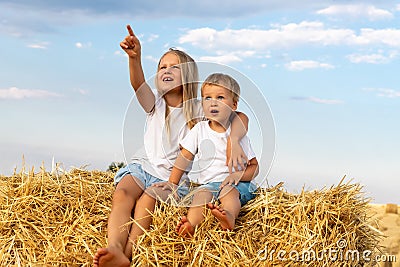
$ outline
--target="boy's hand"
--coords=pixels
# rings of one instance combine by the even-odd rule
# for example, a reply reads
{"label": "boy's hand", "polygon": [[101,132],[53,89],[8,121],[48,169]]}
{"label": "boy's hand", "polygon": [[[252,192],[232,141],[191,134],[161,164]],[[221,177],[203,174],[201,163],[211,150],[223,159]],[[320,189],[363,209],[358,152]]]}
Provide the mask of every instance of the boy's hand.
{"label": "boy's hand", "polygon": [[223,182],[221,183],[220,188],[221,190],[224,186],[229,185],[237,185],[240,181],[243,174],[243,172],[236,172],[227,176]]}
{"label": "boy's hand", "polygon": [[232,174],[233,172],[232,166],[236,172],[239,171],[239,166],[241,167],[240,171],[245,169],[245,163],[249,161],[241,146],[238,140],[232,140],[230,139],[232,138],[228,137],[227,144],[227,150],[226,154],[227,158],[226,164],[228,167],[229,173]]}
{"label": "boy's hand", "polygon": [[120,43],[120,47],[127,53],[129,57],[133,58],[140,57],[141,55],[141,46],[139,40],[135,35],[130,25],[127,25],[127,28],[129,35],[126,36],[124,40]]}

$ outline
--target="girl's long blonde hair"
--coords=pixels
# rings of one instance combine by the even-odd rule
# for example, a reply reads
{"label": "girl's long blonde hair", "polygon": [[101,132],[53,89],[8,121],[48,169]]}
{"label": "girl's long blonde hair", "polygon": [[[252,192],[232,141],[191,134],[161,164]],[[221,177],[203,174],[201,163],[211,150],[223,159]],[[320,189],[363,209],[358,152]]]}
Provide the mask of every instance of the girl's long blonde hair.
{"label": "girl's long blonde hair", "polygon": [[[158,64],[157,70],[159,70],[160,63],[162,58],[167,54],[171,53],[175,54],[178,58],[180,66],[181,76],[181,85],[183,89],[183,104],[182,106],[187,125],[190,129],[196,124],[198,120],[195,116],[195,110],[194,102],[197,98],[198,86],[198,70],[197,65],[193,58],[186,53],[180,50],[174,48],[170,48],[167,52],[163,54]],[[170,110],[167,104],[166,106],[165,119],[165,127],[169,133],[169,118]]]}

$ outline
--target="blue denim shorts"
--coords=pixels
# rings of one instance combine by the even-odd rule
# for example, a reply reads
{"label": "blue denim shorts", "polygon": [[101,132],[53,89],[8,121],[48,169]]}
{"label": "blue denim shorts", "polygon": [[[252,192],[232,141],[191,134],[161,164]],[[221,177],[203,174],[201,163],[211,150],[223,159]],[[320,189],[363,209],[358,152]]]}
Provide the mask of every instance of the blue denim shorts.
{"label": "blue denim shorts", "polygon": [[[254,193],[257,189],[256,185],[250,182],[240,182],[236,185],[232,184],[231,187],[236,189],[239,193],[240,197],[240,202],[242,206],[252,199],[256,196]],[[221,196],[220,195],[221,189],[219,188],[221,184],[221,182],[212,182],[210,183],[198,186],[195,190],[204,189],[206,189],[210,191],[215,199],[219,199]]]}
{"label": "blue denim shorts", "polygon": [[[126,166],[118,170],[118,171],[114,177],[114,184],[116,185],[121,181],[123,177],[129,174],[131,175],[138,180],[142,184],[138,184],[142,189],[144,191],[155,183],[166,182],[166,181],[158,178],[150,174],[143,170],[141,164],[137,163],[131,163]],[[177,190],[178,196],[182,197],[188,194],[189,191],[187,186],[179,186]]]}

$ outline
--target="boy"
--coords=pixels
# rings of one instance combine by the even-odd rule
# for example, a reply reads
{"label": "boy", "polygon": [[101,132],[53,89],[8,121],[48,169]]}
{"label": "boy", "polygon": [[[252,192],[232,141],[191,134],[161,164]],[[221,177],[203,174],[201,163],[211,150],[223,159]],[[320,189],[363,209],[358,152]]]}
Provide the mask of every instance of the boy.
{"label": "boy", "polygon": [[[218,219],[223,230],[232,230],[241,207],[254,197],[255,185],[250,182],[258,173],[258,163],[247,136],[243,137],[240,143],[249,160],[244,170],[240,170],[230,174],[226,163],[226,144],[230,129],[230,118],[237,108],[240,91],[238,83],[229,75],[218,73],[210,75],[204,82],[201,88],[203,110],[207,121],[202,121],[196,124],[180,144],[182,148],[173,168],[168,183],[178,184],[185,169],[197,153],[198,158],[199,176],[197,183],[202,184],[195,189],[191,206],[188,211],[187,216],[183,216],[175,229],[181,236],[193,236],[195,229],[204,219],[203,210],[204,206],[208,207],[213,215]],[[222,205],[212,204],[212,199],[218,199]]]}

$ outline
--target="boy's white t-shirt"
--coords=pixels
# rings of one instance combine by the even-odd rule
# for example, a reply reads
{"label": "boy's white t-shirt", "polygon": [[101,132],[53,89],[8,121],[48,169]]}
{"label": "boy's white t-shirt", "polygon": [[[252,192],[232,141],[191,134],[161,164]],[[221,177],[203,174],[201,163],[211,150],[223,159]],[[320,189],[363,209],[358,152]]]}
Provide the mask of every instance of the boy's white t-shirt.
{"label": "boy's white t-shirt", "polygon": [[[227,139],[230,133],[230,126],[225,133],[219,133],[211,129],[208,121],[200,121],[195,125],[181,142],[181,146],[197,157],[193,164],[193,168],[188,177],[193,181],[200,184],[205,184],[211,182],[222,182],[229,174],[228,166],[226,166],[226,155]],[[249,160],[250,160],[256,156],[251,146],[250,140],[248,136],[244,136],[239,143]]]}
{"label": "boy's white t-shirt", "polygon": [[[180,151],[179,144],[188,133],[190,130],[187,125],[185,117],[183,113],[183,108],[169,107],[169,134],[167,131],[165,124],[166,101],[156,92],[154,92],[156,99],[154,110],[146,115],[146,126],[144,136],[144,148],[136,152],[132,159],[132,162],[140,163],[144,171],[162,180],[168,181],[172,169],[176,159]],[[203,113],[200,101],[195,99],[194,104],[194,118],[203,118]],[[187,173],[190,169],[188,168],[187,172],[183,175],[183,179],[187,179]]]}

